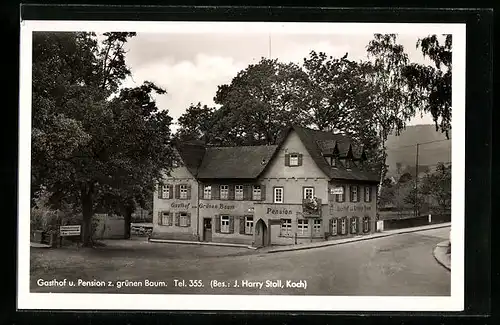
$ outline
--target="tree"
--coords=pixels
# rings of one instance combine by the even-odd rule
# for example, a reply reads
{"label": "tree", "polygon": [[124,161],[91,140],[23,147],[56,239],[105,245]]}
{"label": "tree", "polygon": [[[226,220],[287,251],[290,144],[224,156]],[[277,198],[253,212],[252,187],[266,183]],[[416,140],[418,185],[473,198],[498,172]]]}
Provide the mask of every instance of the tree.
{"label": "tree", "polygon": [[425,175],[421,183],[420,193],[430,198],[434,203],[433,209],[440,213],[444,213],[448,212],[451,206],[451,165],[447,165],[440,163],[436,166],[436,170],[432,173]]}
{"label": "tree", "polygon": [[395,34],[375,34],[373,40],[368,43],[367,50],[369,57],[373,59],[373,67],[369,76],[372,83],[372,89],[375,89],[372,99],[374,116],[373,121],[376,126],[381,150],[383,154],[382,160],[383,162],[380,177],[381,183],[385,176],[387,169],[386,162],[386,142],[389,135],[394,132],[398,134],[405,128],[406,122],[412,118],[418,109],[420,104],[414,92],[410,87],[404,74],[405,67],[409,64],[409,60],[403,46],[397,43],[397,38]]}
{"label": "tree", "polygon": [[215,137],[214,131],[214,127],[217,123],[215,111],[215,108],[209,107],[198,102],[196,105],[191,104],[187,109],[186,112],[179,117],[178,122],[180,127],[176,133],[176,139],[183,142],[187,141],[200,140],[204,143],[211,143],[213,138]]}
{"label": "tree", "polygon": [[219,85],[214,101],[222,106],[216,113],[217,123],[214,127],[216,137],[212,140],[215,144],[226,145],[252,145],[275,144],[282,129],[294,123],[301,124],[300,117],[300,103],[302,103],[302,90],[307,82],[307,75],[296,65],[291,63],[285,64],[274,60],[262,58],[259,63],[250,65],[245,69],[239,72],[229,85]]}
{"label": "tree", "polygon": [[92,33],[35,33],[33,48],[33,78],[32,189],[34,193],[44,185],[51,194],[51,202],[55,207],[63,202],[70,202],[83,214],[82,227],[83,246],[90,246],[92,233],[91,222],[93,214],[103,193],[111,193],[125,200],[123,204],[128,204],[131,192],[139,186],[153,186],[155,179],[159,179],[169,157],[170,119],[167,111],[159,111],[150,95],[154,92],[161,93],[165,91],[149,82],[137,88],[122,90],[118,96],[113,97],[124,78],[131,74],[124,61],[124,43],[135,33],[106,33],[101,47]]}
{"label": "tree", "polygon": [[452,54],[452,35],[443,35],[445,39],[443,45],[439,40],[437,35],[431,35],[417,41],[416,48],[420,48],[425,57],[433,61],[434,66],[413,63],[408,65],[405,69],[404,74],[408,81],[411,87],[420,92],[419,100],[425,103],[422,111],[431,113],[436,126],[436,130],[441,130],[449,139],[449,133],[451,129],[451,102]]}

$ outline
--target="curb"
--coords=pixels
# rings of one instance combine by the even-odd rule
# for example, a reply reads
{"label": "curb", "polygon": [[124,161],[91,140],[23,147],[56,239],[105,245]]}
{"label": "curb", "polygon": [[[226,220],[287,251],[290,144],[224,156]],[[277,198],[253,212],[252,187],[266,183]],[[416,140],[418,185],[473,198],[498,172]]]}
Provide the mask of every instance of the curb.
{"label": "curb", "polygon": [[355,237],[344,240],[334,240],[325,242],[321,242],[321,244],[312,246],[307,246],[295,247],[295,246],[270,250],[266,253],[275,253],[289,251],[303,250],[331,246],[340,245],[355,242],[391,236],[402,234],[422,231],[434,229],[445,228],[450,227],[452,223],[447,223],[445,224],[438,224],[427,227],[423,229],[419,227],[418,229],[412,228],[408,228],[401,231],[375,233],[374,235],[368,236]]}
{"label": "curb", "polygon": [[240,244],[221,243],[207,242],[189,241],[175,240],[153,239],[148,239],[149,242],[156,243],[162,243],[179,244],[196,245],[217,246],[231,247],[244,248],[256,250],[258,248],[252,246]]}
{"label": "curb", "polygon": [[451,265],[448,264],[445,260],[447,254],[446,253],[449,241],[446,241],[442,242],[437,245],[436,246],[433,251],[433,255],[436,261],[445,268],[450,271],[451,271]]}

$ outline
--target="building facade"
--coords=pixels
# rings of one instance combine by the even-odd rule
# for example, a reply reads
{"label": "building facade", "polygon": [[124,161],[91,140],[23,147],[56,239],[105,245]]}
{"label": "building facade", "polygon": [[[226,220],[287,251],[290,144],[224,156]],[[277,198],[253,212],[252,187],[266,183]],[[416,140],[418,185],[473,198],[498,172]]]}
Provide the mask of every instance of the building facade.
{"label": "building facade", "polygon": [[153,205],[154,212],[153,219],[154,226],[151,238],[232,243],[250,245],[258,247],[273,245],[287,245],[335,239],[375,232],[377,175],[365,168],[366,155],[363,151],[353,147],[350,140],[340,135],[298,127],[291,127],[285,131],[277,146],[208,147],[195,144],[180,144],[176,146],[177,158],[172,170],[157,187]]}

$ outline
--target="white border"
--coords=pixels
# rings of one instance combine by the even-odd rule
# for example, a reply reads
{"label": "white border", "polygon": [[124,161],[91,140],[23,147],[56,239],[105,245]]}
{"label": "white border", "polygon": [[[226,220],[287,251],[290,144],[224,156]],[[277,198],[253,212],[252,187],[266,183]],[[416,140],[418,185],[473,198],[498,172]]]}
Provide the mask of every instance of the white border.
{"label": "white border", "polygon": [[[145,22],[51,21],[21,21],[21,28],[19,149],[18,242],[18,309],[105,310],[219,310],[241,310],[312,311],[459,311],[464,310],[464,210],[465,186],[465,24],[431,24],[313,23],[243,22]],[[30,252],[29,239],[31,144],[31,99],[32,31],[87,31],[104,32],[109,30],[160,33],[273,33],[356,34],[391,33],[423,36],[429,34],[453,34],[452,60],[453,64],[452,89],[453,116],[452,159],[452,220],[451,235],[453,246],[451,264],[451,295],[446,297],[325,296],[211,295],[108,294],[29,293],[30,274],[29,261]]]}

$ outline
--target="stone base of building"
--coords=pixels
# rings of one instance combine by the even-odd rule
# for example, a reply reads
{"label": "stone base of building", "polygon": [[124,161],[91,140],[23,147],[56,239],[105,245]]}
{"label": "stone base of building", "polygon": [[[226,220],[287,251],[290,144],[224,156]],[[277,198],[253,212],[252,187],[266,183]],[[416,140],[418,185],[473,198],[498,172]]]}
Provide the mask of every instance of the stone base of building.
{"label": "stone base of building", "polygon": [[151,236],[150,235],[150,239],[158,239],[169,240],[190,241],[199,241],[199,239],[197,235],[190,233],[169,233],[153,232]]}

